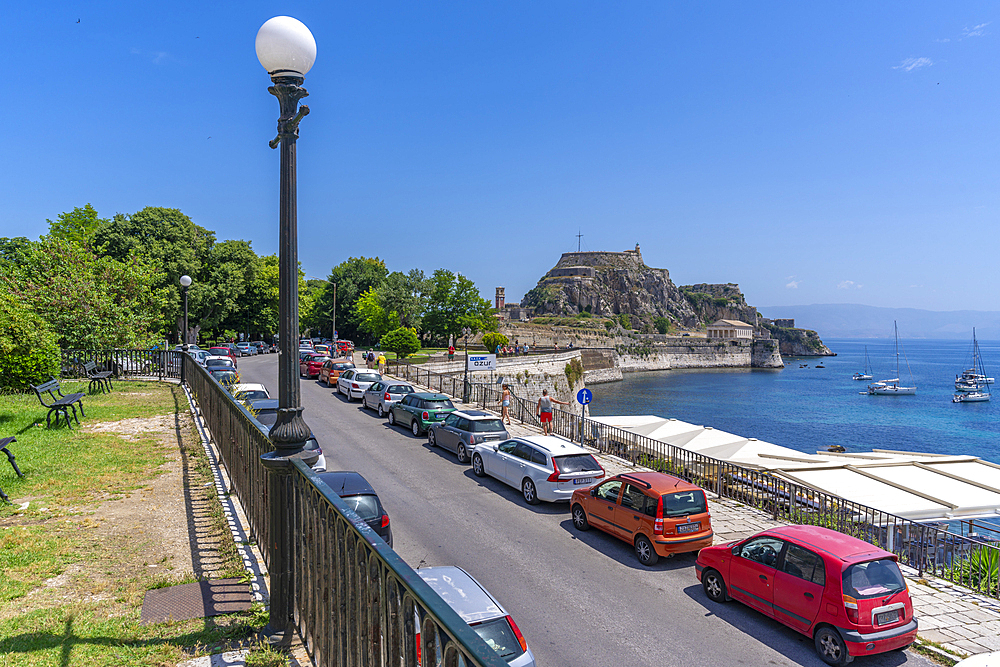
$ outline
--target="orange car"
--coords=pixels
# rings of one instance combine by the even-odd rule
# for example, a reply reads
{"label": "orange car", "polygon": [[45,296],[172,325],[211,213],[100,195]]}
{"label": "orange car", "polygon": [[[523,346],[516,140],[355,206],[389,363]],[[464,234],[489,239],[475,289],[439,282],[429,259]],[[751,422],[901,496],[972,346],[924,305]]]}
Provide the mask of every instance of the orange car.
{"label": "orange car", "polygon": [[677,553],[692,552],[712,545],[713,533],[705,493],[699,487],[673,476],[657,472],[635,472],[621,474],[589,488],[576,489],[571,498],[571,513],[574,526],[581,531],[596,527],[634,545],[636,556],[642,565],[653,566],[660,556],[668,557]]}
{"label": "orange car", "polygon": [[318,381],[324,383],[328,386],[332,386],[336,385],[337,380],[344,371],[356,367],[350,360],[343,358],[326,360],[319,369]]}

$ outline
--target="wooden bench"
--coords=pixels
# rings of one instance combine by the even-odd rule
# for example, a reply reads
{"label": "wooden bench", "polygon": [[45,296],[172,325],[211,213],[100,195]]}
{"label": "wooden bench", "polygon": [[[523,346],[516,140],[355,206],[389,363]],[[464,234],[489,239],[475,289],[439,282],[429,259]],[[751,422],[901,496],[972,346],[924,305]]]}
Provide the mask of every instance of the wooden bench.
{"label": "wooden bench", "polygon": [[84,364],[85,371],[89,380],[88,393],[92,393],[95,386],[102,391],[106,390],[111,391],[112,387],[111,382],[111,378],[114,374],[110,371],[98,371],[96,362],[90,361]]}
{"label": "wooden bench", "polygon": [[[56,422],[57,426],[60,412],[64,415],[67,426],[72,429],[69,419],[69,409],[72,408],[74,418],[79,425],[79,420],[76,414],[76,404],[79,404],[81,414],[85,415],[82,404],[83,393],[72,393],[68,395],[62,394],[59,382],[53,377],[50,381],[37,386],[32,386],[43,407],[48,408],[48,412],[46,417],[47,427],[51,426],[51,414],[56,413]],[[52,403],[46,403],[42,393],[47,393]]]}
{"label": "wooden bench", "polygon": [[[16,463],[14,454],[8,449],[8,445],[16,441],[16,437],[9,437],[0,439],[0,449],[7,457],[18,477],[23,477],[24,475],[19,469]],[[10,502],[9,498],[0,487],[0,497],[5,501]]]}

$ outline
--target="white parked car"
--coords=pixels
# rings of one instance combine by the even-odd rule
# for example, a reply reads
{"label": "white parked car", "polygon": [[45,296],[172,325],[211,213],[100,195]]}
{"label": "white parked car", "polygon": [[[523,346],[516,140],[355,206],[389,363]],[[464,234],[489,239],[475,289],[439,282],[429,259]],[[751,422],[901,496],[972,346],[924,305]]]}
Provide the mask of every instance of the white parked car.
{"label": "white parked car", "polygon": [[266,388],[263,384],[255,383],[239,383],[232,386],[232,391],[233,395],[242,400],[262,399],[271,398]]}
{"label": "white parked car", "polygon": [[574,491],[582,485],[590,486],[599,481],[606,475],[605,471],[592,454],[582,447],[561,437],[552,435],[518,437],[500,443],[488,442],[476,445],[472,452],[473,473],[480,477],[488,475],[519,489],[528,504],[537,504],[541,499],[548,502],[569,501]]}
{"label": "white parked car", "polygon": [[347,396],[348,400],[361,399],[364,393],[372,384],[381,380],[382,376],[378,373],[364,370],[365,369],[350,369],[343,372],[338,379],[337,388],[338,392]]}
{"label": "white parked car", "polygon": [[414,393],[415,389],[410,384],[385,380],[381,380],[370,385],[362,397],[362,407],[377,410],[379,417],[384,417],[392,405],[403,398],[406,394]]}
{"label": "white parked car", "polygon": [[192,349],[194,350],[189,350],[188,354],[201,366],[205,367],[205,360],[211,356],[206,350],[196,349]]}

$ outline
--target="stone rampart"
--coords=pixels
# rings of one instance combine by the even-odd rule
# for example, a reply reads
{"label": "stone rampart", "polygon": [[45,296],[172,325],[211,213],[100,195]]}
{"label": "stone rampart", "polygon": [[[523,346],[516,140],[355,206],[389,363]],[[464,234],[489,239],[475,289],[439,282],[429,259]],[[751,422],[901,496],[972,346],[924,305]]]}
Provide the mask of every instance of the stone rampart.
{"label": "stone rampart", "polygon": [[[533,355],[517,357],[497,357],[497,368],[496,372],[469,372],[470,381],[481,382],[495,382],[501,377],[510,385],[515,394],[533,401],[540,397],[543,389],[548,390],[550,394],[561,400],[575,400],[576,391],[586,386],[586,378],[582,376],[571,384],[566,372],[566,367],[575,361],[582,366],[580,349],[575,349],[537,356]],[[426,363],[420,367],[424,370],[458,376],[464,376],[464,355],[458,354],[455,361]]]}

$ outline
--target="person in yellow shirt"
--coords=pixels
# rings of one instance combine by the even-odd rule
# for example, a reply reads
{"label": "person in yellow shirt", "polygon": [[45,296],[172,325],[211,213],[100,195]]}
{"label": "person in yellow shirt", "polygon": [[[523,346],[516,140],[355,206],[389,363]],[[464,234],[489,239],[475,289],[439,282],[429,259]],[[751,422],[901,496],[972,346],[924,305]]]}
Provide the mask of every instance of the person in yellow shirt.
{"label": "person in yellow shirt", "polygon": [[377,359],[379,373],[384,375],[386,368],[387,361],[383,352],[380,352]]}

